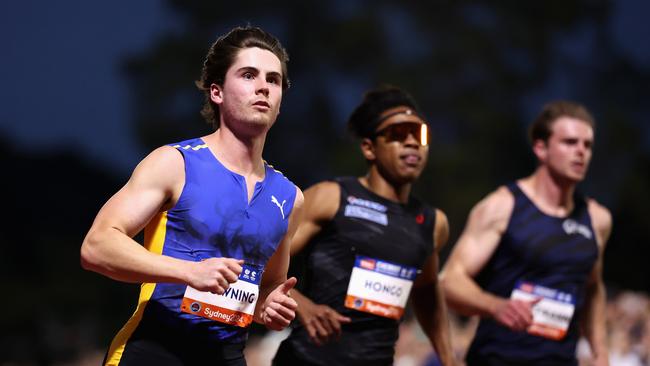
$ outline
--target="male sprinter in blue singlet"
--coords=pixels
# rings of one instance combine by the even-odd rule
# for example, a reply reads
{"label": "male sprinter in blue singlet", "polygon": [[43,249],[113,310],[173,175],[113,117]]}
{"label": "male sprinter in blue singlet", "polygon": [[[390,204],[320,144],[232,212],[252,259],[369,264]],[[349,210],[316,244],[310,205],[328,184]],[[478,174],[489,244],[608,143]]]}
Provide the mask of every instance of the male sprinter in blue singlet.
{"label": "male sprinter in blue singlet", "polygon": [[576,344],[581,332],[589,341],[596,365],[608,365],[605,322],[605,292],[601,274],[604,248],[611,231],[612,221],[609,211],[594,200],[576,193],[576,185],[584,179],[591,158],[594,139],[594,119],[584,106],[568,101],[548,103],[530,127],[532,149],[538,160],[538,167],[532,175],[495,190],[473,208],[466,226],[441,274],[441,280],[449,306],[466,315],[480,315],[482,319],[467,356],[468,366],[479,365],[576,365]]}
{"label": "male sprinter in blue singlet", "polygon": [[449,328],[445,304],[437,284],[438,252],[448,239],[448,222],[444,213],[425,204],[411,196],[411,186],[425,168],[428,152],[428,126],[410,96],[398,88],[386,86],[369,92],[350,117],[348,125],[352,133],[361,139],[361,151],[368,164],[368,171],[361,178],[351,177],[321,182],[305,191],[305,206],[291,248],[292,255],[302,251],[306,253],[307,261],[303,292],[293,291],[293,297],[298,303],[298,320],[291,334],[281,345],[273,363],[278,366],[293,365],[392,365],[395,345],[399,334],[398,328],[407,300],[411,299],[417,317],[444,365],[454,364],[450,343]]}
{"label": "male sprinter in blue singlet", "polygon": [[[290,241],[295,230],[294,218],[303,201],[302,191],[261,159],[265,139],[278,114],[283,92],[289,85],[286,64],[288,56],[277,39],[259,28],[248,27],[234,29],[216,41],[209,50],[198,85],[205,93],[206,101],[202,113],[217,129],[210,135],[157,148],[137,166],[128,182],[100,210],[82,245],[81,258],[83,267],[120,281],[142,283],[137,309],[110,345],[105,361],[107,365],[246,365],[243,352],[248,326],[253,320],[275,330],[284,329],[294,317],[297,304],[288,294],[297,279],[286,279],[289,259]],[[130,238],[145,228],[145,247]]]}

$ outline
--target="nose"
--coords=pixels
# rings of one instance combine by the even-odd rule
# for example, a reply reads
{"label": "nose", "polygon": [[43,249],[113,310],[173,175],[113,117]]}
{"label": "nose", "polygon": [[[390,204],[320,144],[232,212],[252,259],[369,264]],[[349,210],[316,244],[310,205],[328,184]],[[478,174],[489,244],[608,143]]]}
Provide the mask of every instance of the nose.
{"label": "nose", "polygon": [[406,138],[403,143],[404,143],[404,146],[412,147],[417,149],[418,148],[420,147],[420,142],[415,136],[413,133],[408,133],[407,137]]}
{"label": "nose", "polygon": [[580,156],[584,156],[586,154],[590,147],[588,143],[586,142],[581,142],[577,144],[577,151]]}
{"label": "nose", "polygon": [[265,80],[259,80],[258,83],[256,93],[264,95],[266,97],[270,96],[269,95],[270,90],[268,84],[269,83]]}

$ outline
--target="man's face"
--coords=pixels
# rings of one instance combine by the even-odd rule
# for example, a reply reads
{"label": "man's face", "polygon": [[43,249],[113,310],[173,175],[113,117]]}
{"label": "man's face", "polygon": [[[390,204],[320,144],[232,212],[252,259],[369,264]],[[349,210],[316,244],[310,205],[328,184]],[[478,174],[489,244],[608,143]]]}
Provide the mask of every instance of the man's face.
{"label": "man's face", "polygon": [[[372,154],[368,155],[365,151],[366,158],[371,157],[370,159],[384,177],[393,182],[402,183],[410,183],[419,177],[426,165],[428,152],[428,144],[422,145],[422,141],[418,136],[422,130],[422,125],[426,123],[418,116],[410,112],[409,107],[402,106],[385,110],[379,118],[393,114],[379,125],[375,131],[379,133],[371,143]],[[425,133],[425,138],[428,138],[428,133]]]}
{"label": "man's face", "polygon": [[592,155],[592,149],[594,138],[593,128],[586,122],[581,120],[569,117],[559,117],[552,125],[551,130],[551,134],[546,144],[542,141],[537,141],[535,145],[535,151],[541,163],[547,167],[552,175],[577,183],[583,180],[586,175]]}
{"label": "man's face", "polygon": [[269,129],[275,121],[279,112],[282,96],[282,74],[281,63],[277,56],[268,50],[255,47],[240,50],[233,63],[226,73],[223,86],[211,85],[211,100],[219,105],[221,122],[233,129],[238,129],[244,132],[258,133]]}

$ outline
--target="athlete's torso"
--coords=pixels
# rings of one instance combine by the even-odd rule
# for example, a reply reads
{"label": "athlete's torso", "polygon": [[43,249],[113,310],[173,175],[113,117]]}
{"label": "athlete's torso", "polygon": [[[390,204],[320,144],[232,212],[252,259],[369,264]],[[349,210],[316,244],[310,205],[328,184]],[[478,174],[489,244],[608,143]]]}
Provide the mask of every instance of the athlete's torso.
{"label": "athlete's torso", "polygon": [[470,355],[492,355],[508,360],[536,364],[571,365],[576,364],[575,351],[578,335],[578,320],[583,303],[586,282],[598,255],[597,245],[585,199],[576,195],[574,199],[574,209],[567,218],[553,217],[542,213],[515,183],[507,186],[514,196],[515,203],[508,226],[494,254],[476,278],[478,284],[486,291],[505,298],[509,298],[518,281],[524,281],[570,294],[575,304],[575,310],[566,335],[562,340],[552,340],[522,332],[514,332],[498,324],[492,319],[482,319],[470,349]]}
{"label": "athlete's torso", "polygon": [[[183,156],[185,167],[185,182],[181,195],[174,207],[152,219],[145,231],[145,247],[152,252],[190,261],[199,261],[214,257],[224,257],[244,259],[246,263],[264,266],[273,254],[287,230],[289,216],[293,207],[297,188],[280,173],[265,163],[265,180],[256,184],[249,203],[245,178],[225,168],[216,158],[201,139],[193,139],[173,145]],[[116,338],[111,348],[127,345],[129,341],[140,337],[161,339],[161,342],[186,342],[193,339],[197,344],[240,343],[246,339],[247,329],[225,324],[180,311],[180,305],[186,288],[185,284],[159,283],[147,283],[142,285],[138,308],[134,315]]]}
{"label": "athlete's torso", "polygon": [[356,178],[340,178],[336,179],[341,189],[340,205],[334,219],[326,225],[321,233],[306,246],[306,273],[303,279],[303,293],[316,304],[326,304],[340,313],[351,318],[353,322],[344,325],[341,338],[319,347],[314,345],[308,338],[305,328],[298,322],[294,322],[295,327],[279,352],[291,352],[304,361],[322,365],[355,365],[359,364],[388,365],[393,363],[394,345],[398,336],[398,321],[344,307],[344,302],[356,256],[360,255],[420,269],[433,250],[433,230],[435,222],[435,210],[412,198],[406,206],[387,200],[363,187]]}

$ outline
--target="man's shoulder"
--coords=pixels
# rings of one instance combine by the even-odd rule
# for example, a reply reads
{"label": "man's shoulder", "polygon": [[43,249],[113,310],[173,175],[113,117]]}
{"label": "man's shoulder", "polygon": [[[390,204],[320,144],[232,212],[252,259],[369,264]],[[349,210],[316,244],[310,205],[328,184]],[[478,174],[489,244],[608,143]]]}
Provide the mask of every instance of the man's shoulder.
{"label": "man's shoulder", "polygon": [[200,137],[185,140],[165,145],[179,150],[180,151],[197,151],[203,149],[208,148],[208,145]]}
{"label": "man's shoulder", "polygon": [[501,186],[488,194],[473,207],[469,219],[473,227],[474,226],[485,228],[495,228],[501,232],[506,229],[514,208],[515,200],[514,196],[510,189],[506,186]]}
{"label": "man's shoulder", "polygon": [[270,176],[272,181],[285,185],[291,189],[297,188],[297,185],[292,181],[280,170],[266,161],[264,161],[265,167],[266,165],[267,172]]}
{"label": "man's shoulder", "polygon": [[339,198],[341,189],[340,182],[337,180],[325,180],[316,183],[307,188],[304,193],[312,199],[318,197],[322,199],[328,199]]}
{"label": "man's shoulder", "polygon": [[587,208],[592,221],[592,224],[595,230],[599,232],[603,235],[605,239],[609,236],[609,232],[611,231],[612,223],[613,219],[610,211],[605,206],[601,204],[593,198],[586,198]]}
{"label": "man's shoulder", "polygon": [[507,213],[511,212],[514,205],[515,199],[511,190],[506,186],[499,186],[498,188],[488,194],[473,207],[482,211],[487,211],[492,214]]}

